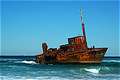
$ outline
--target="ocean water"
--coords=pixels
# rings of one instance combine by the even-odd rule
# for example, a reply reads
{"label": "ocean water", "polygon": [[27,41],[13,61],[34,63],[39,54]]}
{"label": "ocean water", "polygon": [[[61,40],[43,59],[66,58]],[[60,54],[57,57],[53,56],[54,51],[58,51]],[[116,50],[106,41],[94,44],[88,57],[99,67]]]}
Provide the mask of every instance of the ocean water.
{"label": "ocean water", "polygon": [[0,59],[0,80],[120,80],[120,57],[111,58],[111,57],[104,58],[103,62],[100,64],[54,64],[56,65],[50,64],[39,64],[35,63],[35,56],[1,56]]}

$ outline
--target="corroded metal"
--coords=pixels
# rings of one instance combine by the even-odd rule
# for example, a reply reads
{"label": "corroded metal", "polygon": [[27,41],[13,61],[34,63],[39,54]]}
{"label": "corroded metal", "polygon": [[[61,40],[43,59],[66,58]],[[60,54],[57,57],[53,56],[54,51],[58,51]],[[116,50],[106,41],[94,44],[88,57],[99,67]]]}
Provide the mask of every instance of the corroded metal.
{"label": "corroded metal", "polygon": [[[75,36],[77,37],[68,38],[68,44],[63,45],[59,45],[61,46],[57,49],[58,48],[50,48],[48,49],[47,43],[43,43],[42,45],[43,51],[43,53],[36,56],[36,62],[39,63],[47,64],[52,63],[52,64],[59,63],[100,63],[102,60],[108,48],[95,48],[93,45],[93,48],[88,48],[87,44],[85,31],[84,22],[82,21],[82,28],[83,36]],[[82,19],[82,15],[81,18]]]}
{"label": "corroded metal", "polygon": [[[64,48],[67,47],[67,44],[66,46],[65,45],[63,49],[63,47],[58,49],[48,49],[46,53],[40,54],[36,56],[36,62],[39,63],[48,63],[46,64],[51,63],[100,63],[102,60],[104,56],[106,51],[107,51],[107,48],[94,48],[80,49],[74,49],[77,47],[71,48]],[[72,46],[76,46],[75,44]]]}

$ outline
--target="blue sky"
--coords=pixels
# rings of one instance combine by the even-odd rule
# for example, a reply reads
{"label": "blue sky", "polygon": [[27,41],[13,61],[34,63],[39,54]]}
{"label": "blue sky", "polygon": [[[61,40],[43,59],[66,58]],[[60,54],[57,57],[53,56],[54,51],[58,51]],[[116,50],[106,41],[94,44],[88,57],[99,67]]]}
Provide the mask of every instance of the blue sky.
{"label": "blue sky", "polygon": [[1,4],[2,4],[1,9],[1,54],[4,55],[35,55],[42,51],[41,48],[41,43],[43,42],[47,42],[50,48],[51,47],[59,47],[59,45],[68,43],[67,42],[67,38],[80,35],[82,34],[81,30],[80,15],[80,8],[84,9],[83,10],[83,19],[84,19],[87,38],[89,48],[90,47],[94,45],[96,46],[94,47],[107,47],[109,48],[106,54],[106,56],[120,56],[119,51],[119,44],[120,46],[119,39],[119,2],[117,1],[88,1],[59,1],[37,1],[39,0],[33,1],[17,1],[13,0],[15,1],[2,1]]}

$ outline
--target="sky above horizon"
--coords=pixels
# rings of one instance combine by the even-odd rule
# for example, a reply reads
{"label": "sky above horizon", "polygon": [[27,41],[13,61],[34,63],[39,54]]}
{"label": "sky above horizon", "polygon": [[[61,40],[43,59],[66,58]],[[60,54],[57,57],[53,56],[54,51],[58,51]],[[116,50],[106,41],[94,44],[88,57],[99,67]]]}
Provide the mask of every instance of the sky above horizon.
{"label": "sky above horizon", "polygon": [[119,2],[117,1],[88,1],[59,1],[31,1],[14,1],[16,0],[10,1],[5,1],[3,0],[1,3],[1,40],[1,54],[4,55],[36,55],[40,52],[42,52],[41,45],[43,42],[47,42],[49,47],[55,48],[55,47],[59,48],[59,45],[66,44],[67,42],[67,38],[77,36],[82,34],[80,19],[80,8],[82,8],[83,12],[83,17],[85,25],[86,32],[88,45],[90,47],[94,45],[99,48],[100,47],[108,47],[108,52],[107,50],[106,56],[120,56],[119,49],[119,44],[120,46],[119,39],[119,33],[120,35],[119,28]]}

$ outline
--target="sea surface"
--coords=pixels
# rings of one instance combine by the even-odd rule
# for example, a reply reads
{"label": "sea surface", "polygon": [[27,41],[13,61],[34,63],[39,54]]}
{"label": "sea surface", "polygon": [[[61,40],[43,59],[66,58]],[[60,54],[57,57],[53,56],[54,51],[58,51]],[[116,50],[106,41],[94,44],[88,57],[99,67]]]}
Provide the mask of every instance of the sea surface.
{"label": "sea surface", "polygon": [[56,65],[50,64],[37,64],[35,61],[35,56],[0,56],[0,80],[120,80],[120,57],[105,57],[101,64],[54,64]]}

